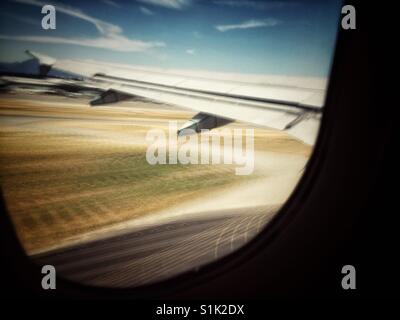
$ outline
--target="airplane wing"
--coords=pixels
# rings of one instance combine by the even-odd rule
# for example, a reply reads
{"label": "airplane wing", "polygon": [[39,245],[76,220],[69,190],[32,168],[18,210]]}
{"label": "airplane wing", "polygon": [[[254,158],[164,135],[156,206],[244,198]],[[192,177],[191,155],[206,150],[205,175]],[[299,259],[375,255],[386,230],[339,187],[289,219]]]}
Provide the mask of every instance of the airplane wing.
{"label": "airplane wing", "polygon": [[91,83],[104,90],[102,95],[90,103],[94,105],[100,105],[118,101],[130,96],[138,96],[152,100],[197,111],[196,116],[185,124],[177,133],[181,134],[186,129],[194,129],[197,133],[202,129],[211,129],[236,120],[242,121],[258,126],[267,127],[286,131],[293,136],[308,144],[313,144],[316,138],[325,97],[325,81],[315,84],[304,81],[272,81],[259,78],[203,72],[162,70],[153,68],[126,66],[118,64],[103,63],[91,61],[67,60],[58,60],[27,50],[28,54],[39,61],[41,73],[45,74],[52,68],[74,73],[83,76]]}

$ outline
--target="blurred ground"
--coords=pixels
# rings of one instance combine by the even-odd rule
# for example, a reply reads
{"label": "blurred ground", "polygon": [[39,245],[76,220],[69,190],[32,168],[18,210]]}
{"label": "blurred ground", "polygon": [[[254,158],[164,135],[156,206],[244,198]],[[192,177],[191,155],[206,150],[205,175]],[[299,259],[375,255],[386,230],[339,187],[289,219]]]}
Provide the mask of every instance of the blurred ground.
{"label": "blurred ground", "polygon": [[[310,148],[281,132],[264,129],[255,129],[255,172],[249,176],[238,176],[234,174],[235,165],[149,165],[145,157],[146,147],[145,136],[149,129],[159,128],[168,130],[168,121],[177,120],[179,126],[192,117],[194,113],[163,105],[142,101],[125,102],[105,107],[89,107],[87,99],[75,99],[43,95],[4,95],[0,96],[0,182],[7,206],[24,247],[29,254],[33,254],[78,243],[84,240],[100,238],[142,226],[156,225],[175,217],[198,212],[205,215],[216,210],[266,206],[278,207],[286,200],[299,178],[310,153]],[[249,128],[249,125],[233,123],[226,128]]]}

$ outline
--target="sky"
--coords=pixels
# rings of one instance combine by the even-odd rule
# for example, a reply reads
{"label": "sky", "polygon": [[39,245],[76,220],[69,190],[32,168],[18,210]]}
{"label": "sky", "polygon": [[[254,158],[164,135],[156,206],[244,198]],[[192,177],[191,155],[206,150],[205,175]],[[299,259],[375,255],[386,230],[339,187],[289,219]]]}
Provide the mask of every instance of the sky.
{"label": "sky", "polygon": [[[223,0],[115,0],[77,1],[5,0],[0,3],[0,62],[10,62],[27,60],[24,51],[28,49],[60,59],[86,59],[135,65],[145,65],[165,68],[207,70],[225,72],[298,76],[309,76],[326,77],[329,73],[340,16],[342,2],[338,0],[295,0],[285,1]],[[56,9],[56,30],[42,30],[41,23],[43,16],[41,9],[44,4],[53,4]]]}

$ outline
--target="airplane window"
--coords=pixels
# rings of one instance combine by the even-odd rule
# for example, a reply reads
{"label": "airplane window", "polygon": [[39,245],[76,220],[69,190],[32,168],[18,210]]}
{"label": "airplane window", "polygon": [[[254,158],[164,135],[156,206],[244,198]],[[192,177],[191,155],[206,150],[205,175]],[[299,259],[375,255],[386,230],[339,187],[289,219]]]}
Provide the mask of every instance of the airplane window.
{"label": "airplane window", "polygon": [[39,0],[1,2],[0,43],[0,185],[7,209],[26,254],[40,265],[53,265],[59,276],[88,285],[115,287],[129,287],[152,283],[205,265],[239,249],[261,231],[286,201],[303,173],[317,137],[340,17],[341,1],[266,1],[188,0],[172,1],[140,0],[127,2],[119,0],[97,2],[60,1],[52,7]]}

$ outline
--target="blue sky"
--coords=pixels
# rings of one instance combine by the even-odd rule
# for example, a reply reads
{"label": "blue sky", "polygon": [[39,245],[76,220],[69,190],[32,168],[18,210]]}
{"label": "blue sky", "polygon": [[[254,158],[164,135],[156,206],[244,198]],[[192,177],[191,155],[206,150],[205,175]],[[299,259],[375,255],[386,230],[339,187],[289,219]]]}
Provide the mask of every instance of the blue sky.
{"label": "blue sky", "polygon": [[[169,68],[210,70],[229,72],[306,76],[326,76],[329,72],[340,14],[341,0],[304,0],[282,1],[221,0],[131,0],[73,1],[9,0],[0,3],[0,61],[18,61],[26,59],[24,49],[29,49],[58,58],[67,58],[90,59],[136,65],[147,65]],[[42,30],[41,25],[41,7],[45,4],[54,4],[57,11],[57,19],[56,30]]]}

